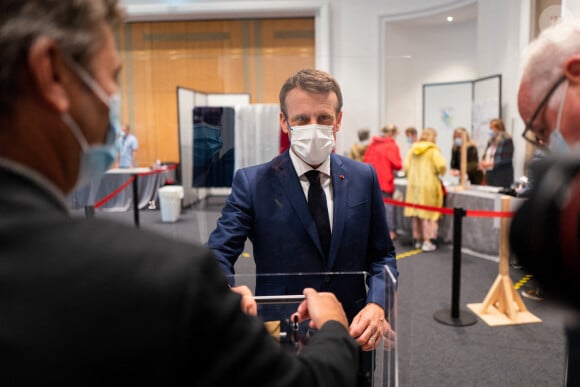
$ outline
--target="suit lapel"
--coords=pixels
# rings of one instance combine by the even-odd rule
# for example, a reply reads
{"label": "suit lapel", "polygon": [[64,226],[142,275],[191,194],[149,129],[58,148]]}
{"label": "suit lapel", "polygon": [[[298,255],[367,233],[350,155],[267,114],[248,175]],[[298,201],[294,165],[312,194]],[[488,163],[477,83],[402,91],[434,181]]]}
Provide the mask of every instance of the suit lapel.
{"label": "suit lapel", "polygon": [[331,242],[328,260],[326,270],[331,271],[333,269],[340,244],[343,236],[345,221],[347,202],[347,196],[348,176],[343,169],[343,165],[339,158],[332,154],[331,155],[331,174],[333,193],[333,222]]}
{"label": "suit lapel", "polygon": [[[273,173],[276,177],[279,184],[274,189],[277,197],[287,197],[291,205],[322,257],[324,255],[315,224],[310,212],[300,181],[292,164],[288,150],[273,163]],[[289,210],[288,216],[292,216]]]}

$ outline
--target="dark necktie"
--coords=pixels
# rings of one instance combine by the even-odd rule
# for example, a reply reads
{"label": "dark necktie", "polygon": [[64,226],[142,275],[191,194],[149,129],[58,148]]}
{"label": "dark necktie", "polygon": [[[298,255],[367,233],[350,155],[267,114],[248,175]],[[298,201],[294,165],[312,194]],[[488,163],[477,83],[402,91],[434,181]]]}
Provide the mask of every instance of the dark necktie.
{"label": "dark necktie", "polygon": [[305,173],[310,183],[308,194],[308,203],[311,214],[316,224],[316,226],[323,250],[326,257],[328,256],[331,238],[331,231],[329,219],[327,203],[325,194],[320,182],[320,172],[316,170],[312,170]]}

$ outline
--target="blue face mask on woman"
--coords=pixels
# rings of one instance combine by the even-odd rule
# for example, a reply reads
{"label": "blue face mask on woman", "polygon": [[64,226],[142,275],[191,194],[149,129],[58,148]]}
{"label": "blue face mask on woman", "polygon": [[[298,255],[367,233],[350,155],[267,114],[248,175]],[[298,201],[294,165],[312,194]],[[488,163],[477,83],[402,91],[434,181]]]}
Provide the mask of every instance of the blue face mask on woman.
{"label": "blue face mask on woman", "polygon": [[120,117],[121,103],[120,97],[118,93],[108,96],[97,82],[81,67],[70,59],[69,61],[70,65],[81,81],[92,90],[95,95],[108,107],[109,113],[109,125],[104,144],[89,145],[78,125],[68,113],[63,113],[62,118],[64,122],[80,144],[82,151],[80,162],[79,176],[75,187],[79,188],[87,184],[93,179],[101,177],[108,170],[115,160],[118,152],[118,143],[117,139],[121,131]]}

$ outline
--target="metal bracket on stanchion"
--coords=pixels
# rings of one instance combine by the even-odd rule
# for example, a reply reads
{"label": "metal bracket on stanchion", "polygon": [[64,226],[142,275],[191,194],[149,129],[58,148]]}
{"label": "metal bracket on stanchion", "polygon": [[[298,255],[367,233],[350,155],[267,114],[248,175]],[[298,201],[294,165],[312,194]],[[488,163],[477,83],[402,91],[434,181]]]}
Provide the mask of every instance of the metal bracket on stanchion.
{"label": "metal bracket on stanchion", "polygon": [[452,293],[451,310],[446,309],[438,311],[434,315],[434,319],[439,322],[447,325],[456,326],[465,326],[474,325],[477,321],[476,315],[466,310],[459,310],[460,294],[461,253],[462,235],[462,219],[466,215],[466,211],[462,208],[454,208],[453,227],[453,253],[452,276]]}

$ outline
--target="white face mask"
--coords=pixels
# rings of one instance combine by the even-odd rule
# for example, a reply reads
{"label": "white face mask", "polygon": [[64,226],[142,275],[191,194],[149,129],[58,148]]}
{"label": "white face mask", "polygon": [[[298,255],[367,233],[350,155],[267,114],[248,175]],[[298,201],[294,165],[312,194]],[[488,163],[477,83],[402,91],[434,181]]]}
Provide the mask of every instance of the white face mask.
{"label": "white face mask", "polygon": [[291,133],[291,145],[292,149],[297,156],[309,165],[314,166],[322,164],[329,156],[335,147],[334,131],[332,125],[325,125],[312,124],[300,126],[290,127]]}

